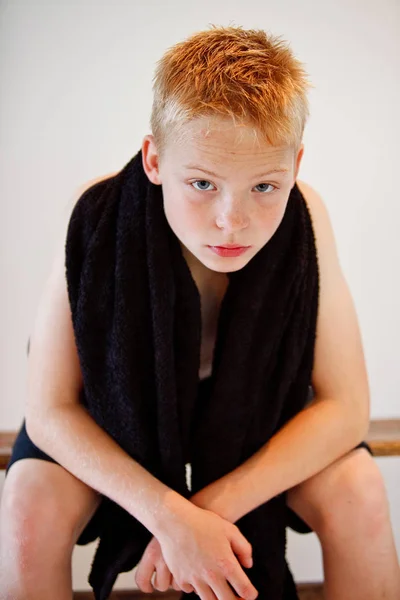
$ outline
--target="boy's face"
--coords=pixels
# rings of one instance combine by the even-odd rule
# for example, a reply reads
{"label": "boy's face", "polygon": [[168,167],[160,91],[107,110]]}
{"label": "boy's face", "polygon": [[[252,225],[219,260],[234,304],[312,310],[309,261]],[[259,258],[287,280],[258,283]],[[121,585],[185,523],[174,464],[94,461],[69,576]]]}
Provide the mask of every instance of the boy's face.
{"label": "boy's face", "polygon": [[[143,165],[148,177],[153,183],[162,185],[165,215],[170,226],[181,243],[183,252],[190,267],[200,269],[204,266],[214,272],[224,273],[236,271],[244,267],[271,238],[282,221],[290,192],[295,182],[303,151],[303,145],[295,157],[293,150],[286,147],[274,147],[255,139],[251,129],[244,126],[237,126],[229,119],[202,117],[184,125],[184,140],[168,142],[160,163],[152,134],[145,136],[142,146]],[[214,248],[231,244],[248,247],[245,251],[235,256]],[[283,172],[268,172],[284,168]]]}

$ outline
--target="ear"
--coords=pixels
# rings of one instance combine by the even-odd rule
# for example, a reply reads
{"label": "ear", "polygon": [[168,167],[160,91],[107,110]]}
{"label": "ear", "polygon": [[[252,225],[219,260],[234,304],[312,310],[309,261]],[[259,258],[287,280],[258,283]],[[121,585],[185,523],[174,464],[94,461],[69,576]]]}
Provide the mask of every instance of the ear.
{"label": "ear", "polygon": [[304,153],[304,144],[301,144],[297,156],[295,160],[294,179],[294,184],[297,178],[299,170],[302,157]]}
{"label": "ear", "polygon": [[159,170],[159,159],[157,149],[155,144],[153,135],[149,134],[144,137],[142,144],[142,161],[144,170],[149,179],[152,183],[157,185],[161,185],[161,180]]}

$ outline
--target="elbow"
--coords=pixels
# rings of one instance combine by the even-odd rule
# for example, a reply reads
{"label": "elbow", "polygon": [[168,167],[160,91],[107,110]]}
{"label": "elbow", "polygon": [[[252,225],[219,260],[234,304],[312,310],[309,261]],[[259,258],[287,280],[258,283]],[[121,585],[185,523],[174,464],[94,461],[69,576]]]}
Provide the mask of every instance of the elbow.
{"label": "elbow", "polygon": [[46,428],[46,420],[48,417],[41,412],[37,411],[38,410],[32,411],[28,409],[25,412],[25,426],[28,436],[35,445],[41,450],[45,452],[47,451],[43,448],[43,441],[45,440]]}
{"label": "elbow", "polygon": [[40,447],[40,439],[41,435],[40,424],[40,418],[37,418],[37,414],[32,413],[29,411],[25,411],[25,426],[28,436],[34,444]]}

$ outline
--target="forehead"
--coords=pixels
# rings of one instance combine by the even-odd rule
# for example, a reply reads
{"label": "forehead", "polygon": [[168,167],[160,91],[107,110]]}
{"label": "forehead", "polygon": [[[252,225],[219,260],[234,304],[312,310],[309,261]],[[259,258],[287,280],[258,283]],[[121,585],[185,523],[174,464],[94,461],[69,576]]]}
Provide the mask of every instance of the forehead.
{"label": "forehead", "polygon": [[199,117],[182,125],[177,136],[173,135],[169,145],[169,151],[171,156],[176,158],[180,162],[184,159],[185,163],[195,161],[208,164],[212,163],[223,164],[230,163],[238,165],[262,165],[266,164],[291,168],[293,157],[293,149],[287,146],[272,146],[252,127],[243,123],[236,123],[229,117],[216,117]]}

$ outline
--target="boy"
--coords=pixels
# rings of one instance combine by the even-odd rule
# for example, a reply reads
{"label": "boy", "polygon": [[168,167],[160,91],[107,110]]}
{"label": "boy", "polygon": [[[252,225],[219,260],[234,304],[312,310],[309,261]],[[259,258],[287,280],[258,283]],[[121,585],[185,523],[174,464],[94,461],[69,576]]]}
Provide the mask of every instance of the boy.
{"label": "boy", "polygon": [[[400,596],[400,573],[391,529],[387,499],[381,475],[365,448],[354,449],[367,433],[369,417],[369,391],[355,311],[338,262],[331,226],[322,200],[310,186],[297,181],[313,220],[321,282],[313,378],[314,399],[273,437],[267,445],[239,467],[192,497],[190,502],[160,482],[123,451],[78,403],[83,380],[74,338],[64,272],[64,239],[45,290],[31,338],[25,430],[21,431],[22,446],[16,444],[3,491],[1,520],[1,599],[71,599],[71,553],[89,524],[101,519],[101,495],[109,497],[134,516],[153,534],[136,571],[136,583],[144,592],[152,592],[151,577],[155,574],[154,589],[194,591],[202,598],[234,599],[228,581],[242,598],[255,598],[258,592],[240,566],[251,567],[251,546],[233,523],[269,499],[288,489],[287,506],[317,533],[323,549],[326,598],[375,600],[382,597],[394,600]],[[227,274],[244,268],[272,238],[283,219],[289,195],[295,184],[304,148],[301,142],[308,110],[304,72],[284,44],[260,31],[228,27],[201,32],[169,50],[160,61],[156,75],[151,135],[145,136],[142,146],[143,167],[150,182],[162,186],[165,216],[180,245],[202,300],[202,327],[200,381],[210,377],[220,307],[228,286]]]}

